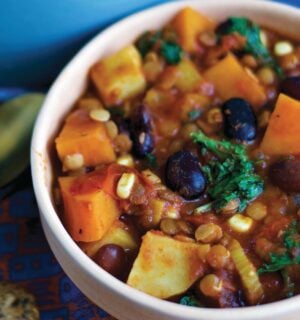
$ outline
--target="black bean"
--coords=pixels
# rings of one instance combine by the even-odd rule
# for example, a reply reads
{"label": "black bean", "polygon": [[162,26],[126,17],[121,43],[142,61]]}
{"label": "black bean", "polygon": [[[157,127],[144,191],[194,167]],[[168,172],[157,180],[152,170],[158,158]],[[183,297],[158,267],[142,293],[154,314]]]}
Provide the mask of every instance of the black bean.
{"label": "black bean", "polygon": [[144,105],[139,105],[136,109],[133,115],[131,123],[131,138],[133,142],[133,153],[139,158],[143,158],[154,150],[154,140],[152,132],[152,127],[150,115]]}
{"label": "black bean", "polygon": [[300,100],[300,78],[299,76],[296,76],[292,77],[288,77],[286,78],[282,81],[280,86],[281,92],[295,99]]}
{"label": "black bean", "polygon": [[284,159],[276,162],[271,165],[269,171],[269,177],[272,183],[280,188],[286,192],[296,193],[300,193],[300,161],[296,159]]}
{"label": "black bean", "polygon": [[183,197],[187,199],[193,199],[199,197],[204,191],[206,187],[206,180],[202,171],[200,167],[199,159],[193,154],[189,151],[179,151],[168,158],[166,166],[166,183],[168,187],[174,191],[176,191]]}
{"label": "black bean", "polygon": [[117,277],[121,276],[122,272],[124,268],[124,264],[126,263],[126,256],[125,252],[123,248],[117,245],[113,244],[108,244],[101,247],[96,254],[94,259],[96,263],[102,267],[105,270],[111,274]]}
{"label": "black bean", "polygon": [[241,98],[233,98],[228,100],[224,103],[222,107],[222,111],[224,116],[224,133],[228,138],[235,139],[248,142],[254,140],[256,136],[257,125],[256,124],[256,117],[249,103],[245,100]]}

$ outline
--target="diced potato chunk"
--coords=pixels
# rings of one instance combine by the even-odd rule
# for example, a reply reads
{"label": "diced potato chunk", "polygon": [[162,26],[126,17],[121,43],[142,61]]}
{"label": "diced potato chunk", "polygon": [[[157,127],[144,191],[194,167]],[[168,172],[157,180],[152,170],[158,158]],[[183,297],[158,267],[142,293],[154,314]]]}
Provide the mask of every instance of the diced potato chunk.
{"label": "diced potato chunk", "polygon": [[173,19],[170,24],[178,35],[180,44],[181,44],[185,51],[189,52],[193,52],[197,50],[198,45],[197,44],[197,38],[199,34],[205,31],[213,30],[216,24],[211,20],[203,15],[199,12],[189,7],[186,7],[179,12]]}
{"label": "diced potato chunk", "polygon": [[138,256],[135,261],[127,282],[130,286],[156,297],[164,299],[183,293],[192,286],[195,281],[203,275],[203,263],[205,262],[207,253],[209,252],[210,246],[187,242],[182,242],[171,238],[156,231],[149,231],[143,238],[142,244]]}
{"label": "diced potato chunk", "polygon": [[261,150],[269,155],[296,155],[300,154],[300,102],[281,93],[277,101],[275,109],[272,114],[265,134],[261,144]]}
{"label": "diced potato chunk", "polygon": [[126,250],[126,249],[133,250],[137,248],[138,243],[134,236],[130,232],[127,226],[122,222],[117,219],[101,240],[85,243],[87,242],[82,242],[79,244],[81,248],[88,256],[93,257],[101,247],[107,244],[114,244],[118,245],[122,247]]}
{"label": "diced potato chunk", "polygon": [[126,99],[133,97],[141,93],[145,89],[146,81],[142,69],[141,58],[139,53],[133,45],[124,48],[112,55],[103,59],[92,67],[91,72],[91,77],[100,95],[107,106],[119,104]]}
{"label": "diced potato chunk", "polygon": [[160,77],[159,86],[165,89],[167,89],[172,86],[176,87],[183,92],[190,92],[198,89],[203,79],[198,70],[196,66],[191,60],[183,59],[179,64],[175,66],[171,66],[167,67]]}
{"label": "diced potato chunk", "polygon": [[204,73],[204,77],[215,85],[215,89],[222,99],[226,100],[234,97],[238,97],[243,98],[249,102],[254,108],[259,109],[266,101],[266,94],[264,88],[252,74],[240,64],[233,54],[229,53],[224,59],[220,61],[209,69]]}
{"label": "diced potato chunk", "polygon": [[107,134],[106,128],[104,124],[100,122],[91,119],[87,110],[80,109],[73,112],[68,116],[64,125],[58,137],[55,141],[58,154],[62,162],[65,157],[75,154],[80,154],[84,157],[84,166],[94,166],[99,164],[112,163],[116,158],[112,143]]}
{"label": "diced potato chunk", "polygon": [[178,74],[178,75],[176,83],[177,88],[184,92],[191,91],[194,89],[196,89],[203,79],[198,70],[196,66],[192,61],[188,60],[183,60],[176,66]]}
{"label": "diced potato chunk", "polygon": [[[59,177],[59,183],[62,194],[64,206],[64,211],[63,220],[69,233],[75,241],[91,242],[101,239],[110,228],[115,220],[119,219],[120,213],[116,200],[102,190],[97,187],[83,188],[76,189],[77,177]],[[84,177],[80,177],[81,181]]]}

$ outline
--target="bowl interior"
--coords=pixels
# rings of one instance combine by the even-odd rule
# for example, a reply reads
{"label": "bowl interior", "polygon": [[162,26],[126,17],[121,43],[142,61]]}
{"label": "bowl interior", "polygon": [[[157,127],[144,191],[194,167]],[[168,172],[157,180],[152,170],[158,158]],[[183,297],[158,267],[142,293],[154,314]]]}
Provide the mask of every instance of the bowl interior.
{"label": "bowl interior", "polygon": [[[132,312],[127,313],[116,304],[128,302],[133,303],[142,310],[147,310],[142,319],[156,319],[148,314],[150,309],[156,318],[163,319],[223,319],[271,319],[276,315],[278,319],[288,320],[288,314],[294,314],[295,310],[299,311],[300,297],[295,297],[288,300],[257,307],[251,307],[234,310],[225,310],[188,308],[151,297],[135,290],[115,279],[97,266],[77,247],[64,228],[55,211],[51,193],[51,188],[54,176],[50,157],[53,146],[53,139],[65,116],[86,87],[89,69],[96,61],[130,43],[146,30],[159,28],[169,21],[179,9],[188,5],[198,9],[219,22],[231,15],[247,16],[260,24],[282,32],[292,37],[299,38],[300,22],[300,10],[275,3],[261,1],[247,0],[242,1],[228,0],[223,1],[213,0],[207,1],[197,0],[193,1],[181,1],[170,3],[141,12],[119,22],[97,36],[83,48],[65,68],[55,82],[48,94],[35,126],[32,143],[31,159],[34,187],[45,232],[51,247],[65,271],[88,297],[114,315],[122,317],[121,319],[139,319],[132,316]],[[102,288],[107,295],[107,299],[98,293],[98,288]],[[108,298],[113,299],[115,306],[107,302]]]}

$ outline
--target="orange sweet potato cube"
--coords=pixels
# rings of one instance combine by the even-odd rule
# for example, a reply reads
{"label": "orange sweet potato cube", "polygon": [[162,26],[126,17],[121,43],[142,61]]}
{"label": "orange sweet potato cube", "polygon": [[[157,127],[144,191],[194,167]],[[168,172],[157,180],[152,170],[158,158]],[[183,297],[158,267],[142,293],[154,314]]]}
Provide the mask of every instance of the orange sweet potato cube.
{"label": "orange sweet potato cube", "polygon": [[215,26],[214,22],[197,11],[189,7],[186,7],[179,12],[173,19],[170,24],[178,35],[179,37],[179,41],[184,50],[188,52],[193,52],[197,50],[197,36],[201,33],[208,30],[213,30]]}
{"label": "orange sweet potato cube", "polygon": [[83,155],[84,159],[84,164],[87,166],[94,166],[100,164],[112,163],[116,158],[112,142],[107,133],[105,125],[102,123],[94,120],[90,118],[88,111],[81,109],[73,112],[68,116],[64,125],[58,137],[55,141],[58,154],[61,161],[68,155],[79,153]]}
{"label": "orange sweet potato cube", "polygon": [[[88,176],[79,178],[75,177],[59,177],[59,183],[64,205],[64,211],[63,220],[67,230],[75,241],[89,242],[100,240],[111,227],[115,220],[119,219],[120,213],[116,200],[102,190],[91,185],[90,187],[86,186],[83,188],[76,188],[76,184],[80,179],[80,184],[85,183],[89,183]],[[86,178],[86,182],[81,181]]]}
{"label": "orange sweet potato cube", "polygon": [[204,77],[215,85],[215,88],[220,97],[225,100],[235,97],[245,98],[256,110],[263,105],[266,101],[266,95],[265,91],[263,87],[254,76],[241,65],[234,55],[230,53],[222,60],[210,68],[204,73]]}
{"label": "orange sweet potato cube", "polygon": [[272,114],[265,134],[261,144],[261,150],[269,155],[296,155],[300,154],[300,101],[295,100],[281,93],[277,101],[275,109]]}

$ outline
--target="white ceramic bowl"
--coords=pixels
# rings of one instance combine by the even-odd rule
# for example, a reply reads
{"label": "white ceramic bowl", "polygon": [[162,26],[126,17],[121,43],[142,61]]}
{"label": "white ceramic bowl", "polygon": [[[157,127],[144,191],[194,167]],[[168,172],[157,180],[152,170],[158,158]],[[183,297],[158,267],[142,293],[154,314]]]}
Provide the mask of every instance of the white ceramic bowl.
{"label": "white ceramic bowl", "polygon": [[51,185],[54,178],[50,160],[50,151],[53,139],[62,121],[76,100],[86,87],[88,71],[91,65],[104,56],[114,52],[132,41],[145,30],[159,28],[169,21],[180,8],[190,5],[218,21],[232,15],[241,15],[246,16],[263,25],[271,27],[291,36],[297,37],[300,29],[300,10],[276,3],[271,2],[248,0],[208,0],[199,1],[195,0],[170,3],[141,12],[119,22],[98,35],[81,50],[62,72],[53,85],[47,96],[35,126],[32,143],[31,158],[32,172],[35,192],[40,211],[43,228],[50,245],[57,259],[67,274],[87,297],[111,314],[121,320],[254,320],[266,320],[270,319],[283,320],[295,320],[300,318],[300,296],[270,304],[259,306],[234,309],[211,309],[188,307],[157,299],[134,289],[121,282],[103,270],[82,252],[66,231],[57,214],[51,196]]}

